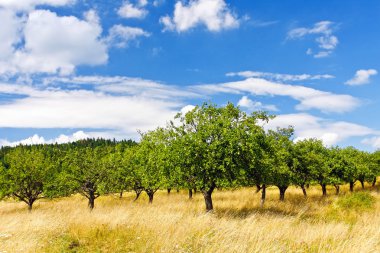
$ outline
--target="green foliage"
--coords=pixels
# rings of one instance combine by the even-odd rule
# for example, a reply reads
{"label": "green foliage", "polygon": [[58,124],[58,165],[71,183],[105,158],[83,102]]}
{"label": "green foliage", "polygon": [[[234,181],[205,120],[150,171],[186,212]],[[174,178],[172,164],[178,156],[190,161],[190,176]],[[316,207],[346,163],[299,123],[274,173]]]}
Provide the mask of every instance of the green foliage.
{"label": "green foliage", "polygon": [[216,187],[230,187],[239,185],[241,180],[245,177],[246,171],[239,166],[239,160],[244,149],[248,152],[248,148],[244,147],[245,143],[250,141],[250,136],[254,134],[253,132],[259,128],[256,123],[258,116],[254,115],[248,116],[232,104],[228,103],[225,107],[217,107],[214,105],[205,103],[200,107],[198,106],[184,115],[180,114],[176,117],[180,122],[180,126],[176,127],[172,123],[172,129],[176,135],[173,142],[177,145],[175,155],[178,159],[183,160],[183,165],[181,173],[188,183],[192,183],[198,188],[204,191],[213,189]]}
{"label": "green foliage", "polygon": [[4,165],[0,165],[0,198],[7,197],[14,197],[28,204],[30,211],[34,202],[44,196],[47,191],[47,187],[52,180],[52,177],[57,174],[54,171],[54,164],[50,163],[48,158],[45,152],[37,147],[25,147],[21,146],[8,152],[4,158]]}
{"label": "green foliage", "polygon": [[138,196],[143,190],[147,193],[151,202],[157,189],[178,188],[198,189],[203,192],[207,207],[212,209],[211,194],[215,188],[234,188],[248,186],[264,186],[271,185],[278,186],[282,200],[286,190],[290,185],[301,186],[306,197],[306,186],[310,184],[320,184],[325,195],[327,185],[334,185],[339,193],[339,185],[349,183],[352,191],[355,181],[360,181],[364,187],[364,181],[375,183],[380,171],[380,151],[371,154],[351,147],[343,148],[336,147],[326,148],[320,140],[308,139],[294,143],[292,139],[294,131],[292,127],[266,131],[262,125],[274,117],[258,111],[249,115],[230,103],[220,108],[213,104],[205,103],[184,114],[178,114],[168,126],[142,134],[139,144],[131,140],[122,141],[99,139],[90,139],[64,144],[20,146],[14,148],[4,147],[0,149],[0,198],[15,197],[31,206],[36,199],[43,197],[57,197],[80,193],[89,199],[89,206],[93,208],[95,199],[104,194],[134,190]]}
{"label": "green foliage", "polygon": [[295,145],[295,154],[294,158],[296,159],[294,169],[297,179],[300,184],[308,184],[314,181],[322,185],[331,183],[330,172],[331,174],[331,169],[328,165],[328,158],[329,156],[328,151],[323,145],[322,140],[312,139],[308,139],[297,142]]}

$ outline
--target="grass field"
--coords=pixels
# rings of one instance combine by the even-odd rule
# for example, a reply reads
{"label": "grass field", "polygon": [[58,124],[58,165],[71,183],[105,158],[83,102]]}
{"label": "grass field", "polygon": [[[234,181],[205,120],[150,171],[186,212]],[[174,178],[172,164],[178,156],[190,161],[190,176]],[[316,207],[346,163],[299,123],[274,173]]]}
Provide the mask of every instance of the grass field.
{"label": "grass field", "polygon": [[87,208],[87,201],[80,196],[53,200],[46,200],[37,202],[32,213],[28,213],[25,203],[0,202],[0,252],[380,252],[380,195],[377,189],[372,189],[368,186],[367,190],[349,194],[344,186],[340,196],[336,197],[331,187],[328,198],[321,198],[320,187],[310,187],[308,199],[304,199],[300,189],[292,188],[287,191],[285,202],[278,202],[278,188],[269,188],[267,200],[264,207],[260,208],[260,194],[255,194],[253,189],[241,189],[233,191],[216,191],[213,195],[215,211],[205,215],[203,198],[201,194],[195,195],[193,200],[188,200],[185,192],[168,194],[163,191],[156,194],[153,204],[149,205],[145,195],[133,203],[133,194],[127,194],[121,199],[117,196],[105,196],[97,199],[95,208],[91,213]]}

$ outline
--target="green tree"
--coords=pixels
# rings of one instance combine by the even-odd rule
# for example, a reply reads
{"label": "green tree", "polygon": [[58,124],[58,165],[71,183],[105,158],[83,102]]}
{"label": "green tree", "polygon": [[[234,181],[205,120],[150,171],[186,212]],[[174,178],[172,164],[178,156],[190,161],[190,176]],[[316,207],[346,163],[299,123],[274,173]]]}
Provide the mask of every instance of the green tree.
{"label": "green tree", "polygon": [[270,180],[268,183],[274,185],[279,188],[280,195],[280,199],[282,202],[285,198],[285,193],[288,188],[293,182],[293,174],[292,170],[293,164],[293,142],[291,139],[294,131],[292,127],[279,129],[276,131],[269,130],[267,139],[270,143]]}
{"label": "green tree", "polygon": [[6,154],[4,158],[4,165],[0,167],[0,198],[7,197],[13,197],[28,204],[28,208],[31,212],[34,202],[43,197],[46,192],[48,186],[51,182],[54,172],[54,168],[47,158],[42,149],[35,146],[31,147],[22,146],[18,146]]}
{"label": "green tree", "polygon": [[102,159],[110,151],[103,147],[97,147],[93,148],[88,147],[84,148],[74,148],[68,152],[64,165],[65,169],[59,180],[69,192],[74,193],[78,192],[88,199],[88,205],[91,210],[95,207],[95,199],[99,197],[103,193],[107,193],[109,189],[107,185],[109,181],[108,177],[113,166],[111,166]]}
{"label": "green tree", "polygon": [[[178,133],[177,137],[182,139],[182,144],[187,145],[183,149],[182,157],[186,160],[187,166],[181,168],[184,170],[182,174],[189,178],[203,194],[207,211],[213,211],[212,194],[216,187],[234,187],[240,184],[240,180],[245,176],[245,171],[238,166],[243,144],[242,135],[244,133],[243,122],[247,120],[247,115],[237,107],[230,103],[223,107],[219,107],[206,103],[201,106],[197,106],[191,111],[185,114],[180,114],[176,117],[180,122],[180,126],[173,129]],[[251,122],[256,123],[253,119]]]}
{"label": "green tree", "polygon": [[327,195],[327,191],[326,186],[331,183],[331,169],[328,165],[328,150],[323,145],[322,140],[312,139],[307,139],[297,142],[295,145],[295,159],[293,168],[296,176],[295,182],[302,188],[305,195],[306,195],[305,185],[310,183],[314,181],[321,185],[323,197]]}
{"label": "green tree", "polygon": [[133,174],[137,182],[141,184],[141,188],[145,191],[149,198],[149,203],[153,203],[153,197],[157,190],[168,185],[166,175],[166,167],[170,166],[168,158],[168,151],[166,130],[162,128],[159,128],[154,131],[151,131],[142,135],[142,139],[138,148],[132,158],[133,168]]}

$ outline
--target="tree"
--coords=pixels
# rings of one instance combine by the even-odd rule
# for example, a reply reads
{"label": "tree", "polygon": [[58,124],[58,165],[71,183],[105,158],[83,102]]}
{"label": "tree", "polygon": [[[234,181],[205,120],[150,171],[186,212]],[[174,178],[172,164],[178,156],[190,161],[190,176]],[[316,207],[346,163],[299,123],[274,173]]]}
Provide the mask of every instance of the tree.
{"label": "tree", "polygon": [[326,186],[331,183],[330,177],[331,169],[328,165],[327,161],[328,157],[328,151],[323,145],[322,140],[312,139],[308,139],[297,142],[295,146],[295,156],[296,160],[294,164],[294,168],[296,176],[296,180],[297,184],[301,186],[306,197],[305,185],[314,181],[321,185],[323,197],[327,195],[327,191]]}
{"label": "tree", "polygon": [[334,186],[336,190],[336,195],[338,195],[340,191],[340,185],[348,181],[345,180],[345,171],[349,165],[345,156],[343,150],[338,147],[332,147],[327,151],[329,152],[328,161],[327,160],[328,165],[331,169],[330,180],[331,182]]}
{"label": "tree", "polygon": [[95,207],[95,199],[99,197],[102,193],[106,193],[108,189],[107,187],[108,177],[112,168],[105,163],[103,159],[109,150],[104,147],[98,147],[92,148],[88,147],[84,148],[79,147],[71,150],[67,154],[65,162],[65,169],[61,178],[60,182],[66,186],[72,193],[78,192],[88,199],[88,205],[91,210]]}
{"label": "tree", "polygon": [[278,187],[280,194],[280,200],[284,201],[285,197],[285,193],[287,189],[293,182],[293,174],[291,169],[293,166],[293,143],[291,139],[294,131],[292,127],[279,129],[276,131],[269,130],[268,134],[268,140],[270,143],[270,182],[267,183],[274,185]]}
{"label": "tree", "polygon": [[361,182],[362,187],[364,188],[364,181],[368,179],[372,181],[373,177],[374,177],[371,170],[372,160],[370,154],[359,150],[353,147],[349,147],[342,149],[343,161],[344,159],[343,180],[349,184],[351,193],[353,191],[355,182],[357,181]]}
{"label": "tree", "polygon": [[133,168],[134,171],[133,174],[138,182],[141,183],[141,188],[145,191],[149,198],[149,203],[152,203],[154,195],[158,189],[164,186],[167,186],[167,179],[165,176],[165,168],[170,165],[168,161],[167,139],[166,130],[162,128],[159,128],[154,131],[152,131],[142,134],[142,139],[135,153],[132,158]]}
{"label": "tree", "polygon": [[267,185],[271,180],[270,176],[271,162],[271,149],[270,142],[263,128],[257,122],[269,122],[267,121],[273,117],[260,112],[256,112],[243,119],[239,133],[240,147],[238,154],[238,166],[244,176],[239,181],[239,185],[244,186],[256,186],[257,190],[256,189],[257,194],[261,189],[261,206],[263,206],[266,198],[266,189]]}
{"label": "tree", "polygon": [[130,155],[130,150],[128,150],[133,148],[131,147],[129,148],[121,143],[119,143],[111,150],[107,153],[103,159],[105,166],[107,166],[109,170],[109,174],[106,179],[108,180],[106,184],[108,192],[119,192],[121,199],[124,191],[128,190],[132,187],[133,183],[131,180]]}
{"label": "tree", "polygon": [[35,201],[43,197],[46,192],[47,187],[51,182],[53,173],[53,164],[49,163],[49,160],[41,149],[35,146],[31,147],[22,146],[18,146],[5,155],[4,160],[4,165],[0,165],[0,199],[7,196],[14,197],[19,200],[25,202],[28,206],[29,211],[31,211]]}
{"label": "tree", "polygon": [[372,181],[373,179],[376,175],[376,171],[373,170],[373,156],[370,155],[370,153],[361,150],[356,158],[356,165],[358,169],[357,179],[361,184],[363,190],[364,188],[364,182],[367,181]]}
{"label": "tree", "polygon": [[[225,107],[219,107],[206,103],[184,114],[176,115],[180,125],[172,129],[177,133],[177,137],[182,139],[181,143],[187,146],[181,156],[186,159],[188,165],[183,168],[183,174],[190,178],[198,189],[200,189],[204,197],[206,207],[206,211],[213,211],[212,194],[217,187],[234,187],[238,185],[246,172],[238,166],[238,162],[243,145],[241,136],[244,132],[243,123],[247,118],[246,114],[229,102]],[[250,122],[255,123],[253,115]]]}
{"label": "tree", "polygon": [[376,185],[376,181],[377,177],[380,173],[380,151],[378,150],[373,153],[372,154],[372,163],[371,170],[373,174],[372,186],[374,187]]}

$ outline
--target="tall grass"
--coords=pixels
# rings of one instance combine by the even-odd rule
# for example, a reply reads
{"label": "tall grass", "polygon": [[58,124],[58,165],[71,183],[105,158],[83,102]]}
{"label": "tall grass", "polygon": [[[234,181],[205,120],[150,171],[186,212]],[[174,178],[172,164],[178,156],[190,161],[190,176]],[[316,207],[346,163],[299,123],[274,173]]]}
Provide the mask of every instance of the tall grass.
{"label": "tall grass", "polygon": [[120,200],[117,196],[105,196],[98,199],[92,212],[87,209],[87,201],[79,196],[54,200],[37,202],[34,211],[30,214],[23,203],[7,202],[0,202],[0,252],[380,252],[380,196],[376,190],[351,194],[344,187],[342,195],[336,197],[332,188],[327,198],[322,198],[319,187],[310,187],[308,199],[304,199],[300,189],[292,188],[287,191],[285,202],[278,201],[278,188],[269,188],[267,200],[264,207],[260,209],[260,194],[255,194],[253,189],[248,188],[232,191],[215,191],[214,196],[215,213],[205,214],[202,194],[195,195],[193,200],[188,200],[185,192],[168,194],[164,191],[158,192],[151,206],[145,196],[133,203],[134,195],[128,194]]}

